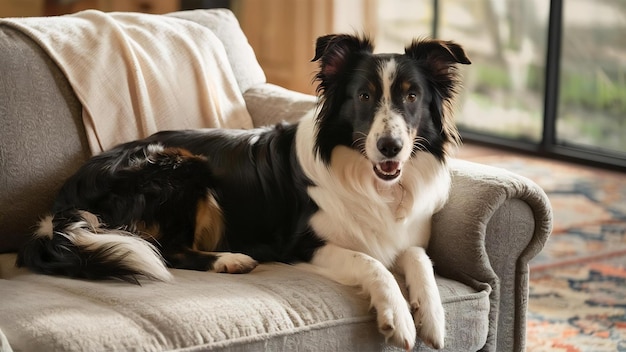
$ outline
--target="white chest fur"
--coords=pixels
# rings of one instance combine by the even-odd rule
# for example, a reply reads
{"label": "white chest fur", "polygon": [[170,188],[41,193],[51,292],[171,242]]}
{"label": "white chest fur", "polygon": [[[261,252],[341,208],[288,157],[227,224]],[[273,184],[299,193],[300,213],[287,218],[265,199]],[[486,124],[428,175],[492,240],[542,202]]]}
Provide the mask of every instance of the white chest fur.
{"label": "white chest fur", "polygon": [[393,265],[397,255],[403,250],[411,246],[426,247],[430,236],[431,216],[441,208],[446,201],[450,184],[450,176],[445,166],[429,153],[420,152],[404,165],[401,181],[390,185],[378,180],[374,173],[372,164],[358,152],[348,147],[338,146],[333,150],[330,167],[325,166],[313,153],[314,143],[314,123],[311,115],[302,120],[296,139],[299,160],[305,172],[315,185],[308,188],[308,194],[316,203],[320,210],[310,219],[310,224],[316,233],[327,241],[342,247],[365,253],[377,259],[389,268]]}

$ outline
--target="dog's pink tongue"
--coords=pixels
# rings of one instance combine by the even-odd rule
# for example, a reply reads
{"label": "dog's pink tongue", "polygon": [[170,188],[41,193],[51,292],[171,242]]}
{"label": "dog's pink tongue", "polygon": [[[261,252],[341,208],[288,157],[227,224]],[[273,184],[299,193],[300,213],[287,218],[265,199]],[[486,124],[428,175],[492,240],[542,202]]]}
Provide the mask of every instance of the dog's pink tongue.
{"label": "dog's pink tongue", "polygon": [[383,172],[391,174],[397,171],[399,167],[399,162],[395,161],[385,161],[381,163],[380,164],[380,168]]}

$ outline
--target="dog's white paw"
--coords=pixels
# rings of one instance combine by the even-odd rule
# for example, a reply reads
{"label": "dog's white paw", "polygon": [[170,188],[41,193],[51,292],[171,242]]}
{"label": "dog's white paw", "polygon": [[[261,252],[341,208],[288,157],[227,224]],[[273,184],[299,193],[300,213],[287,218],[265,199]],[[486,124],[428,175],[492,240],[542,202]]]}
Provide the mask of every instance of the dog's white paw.
{"label": "dog's white paw", "polygon": [[253,270],[258,264],[258,262],[249,256],[244,254],[238,253],[219,253],[218,258],[214,264],[213,270],[218,273],[229,273],[234,274],[243,273],[247,273]]}
{"label": "dog's white paw", "polygon": [[420,301],[415,301],[410,304],[414,319],[417,332],[417,334],[424,343],[430,347],[436,349],[441,349],[444,347],[445,327],[445,315],[443,307],[441,303],[430,302],[420,305]]}
{"label": "dog's white paw", "polygon": [[402,296],[401,299],[393,299],[385,304],[375,305],[377,313],[377,320],[379,331],[384,335],[387,342],[401,348],[407,350],[411,350],[415,344],[416,336],[416,330],[413,318],[406,302]]}

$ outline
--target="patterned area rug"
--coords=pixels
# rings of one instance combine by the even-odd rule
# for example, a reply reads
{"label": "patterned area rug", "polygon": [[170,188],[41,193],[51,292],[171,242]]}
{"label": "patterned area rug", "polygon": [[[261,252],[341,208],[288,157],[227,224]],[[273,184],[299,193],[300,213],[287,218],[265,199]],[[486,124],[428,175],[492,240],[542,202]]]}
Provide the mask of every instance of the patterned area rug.
{"label": "patterned area rug", "polygon": [[531,263],[530,295],[527,328],[527,351],[600,352],[626,351],[626,174],[582,167],[550,160],[511,156],[485,156],[471,159],[476,162],[502,167],[534,180],[547,192],[554,210],[554,231],[545,248]]}

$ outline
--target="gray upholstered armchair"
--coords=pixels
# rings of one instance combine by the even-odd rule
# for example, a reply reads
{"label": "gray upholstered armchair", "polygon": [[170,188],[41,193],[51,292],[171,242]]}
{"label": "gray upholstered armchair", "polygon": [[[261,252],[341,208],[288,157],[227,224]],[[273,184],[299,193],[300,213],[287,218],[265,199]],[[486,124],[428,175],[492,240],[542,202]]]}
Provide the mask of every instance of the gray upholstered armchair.
{"label": "gray upholstered armchair", "polygon": [[[61,184],[90,154],[82,118],[82,103],[60,66],[27,32],[0,21],[0,249],[0,350],[30,351],[45,350],[174,350],[275,351],[312,350],[316,351],[387,350],[365,298],[360,296],[357,288],[345,287],[288,265],[274,264],[262,265],[250,274],[238,276],[174,270],[174,283],[145,282],[138,286],[117,282],[94,282],[39,275],[15,267],[15,252],[39,217],[45,213],[55,192]],[[453,185],[450,201],[434,219],[433,234],[428,251],[433,260],[446,315],[447,332],[445,351],[523,351],[525,342],[525,322],[528,294],[528,261],[542,249],[551,229],[551,212],[545,193],[533,182],[503,170],[462,161],[452,161]],[[225,64],[231,68],[254,125],[259,126],[283,120],[292,121],[315,104],[315,97],[293,92],[268,83],[234,16],[228,10],[199,10],[170,14],[207,27],[220,39],[227,56]],[[429,350],[418,341],[416,351]]]}

